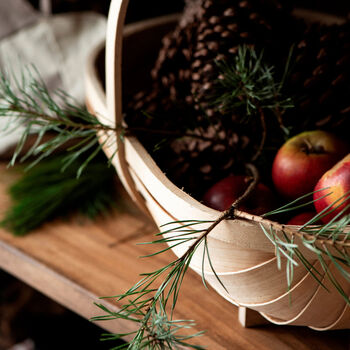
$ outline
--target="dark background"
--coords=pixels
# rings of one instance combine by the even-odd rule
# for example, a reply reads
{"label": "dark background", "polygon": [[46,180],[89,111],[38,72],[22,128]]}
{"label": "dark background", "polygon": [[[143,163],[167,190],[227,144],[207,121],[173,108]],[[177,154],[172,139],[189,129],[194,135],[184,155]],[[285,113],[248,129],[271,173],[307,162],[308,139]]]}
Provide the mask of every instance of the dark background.
{"label": "dark background", "polygon": [[[127,22],[139,20],[144,18],[157,16],[163,14],[181,11],[184,5],[185,0],[130,0],[128,9]],[[56,13],[70,11],[92,10],[107,15],[110,0],[52,0],[53,12]],[[343,15],[350,11],[350,0],[283,0],[285,1],[289,1],[299,7],[311,8],[331,13]],[[33,5],[37,7],[40,0],[29,0]]]}
{"label": "dark background", "polygon": [[[127,20],[128,22],[135,21],[145,18],[158,16],[163,14],[182,11],[184,4],[184,0],[130,0],[128,8]],[[54,13],[73,11],[79,11],[86,10],[98,12],[107,15],[110,2],[110,0],[52,0],[52,8]],[[34,7],[38,8],[39,0],[29,0],[33,5]]]}

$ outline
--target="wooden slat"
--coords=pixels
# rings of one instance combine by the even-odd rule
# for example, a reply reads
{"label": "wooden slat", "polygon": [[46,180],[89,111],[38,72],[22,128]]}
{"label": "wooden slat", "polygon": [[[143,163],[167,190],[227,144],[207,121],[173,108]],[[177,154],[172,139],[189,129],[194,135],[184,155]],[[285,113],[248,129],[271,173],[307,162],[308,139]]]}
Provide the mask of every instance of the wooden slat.
{"label": "wooden slat", "polygon": [[[93,303],[101,296],[115,295],[123,292],[137,281],[139,273],[152,270],[163,266],[175,256],[171,253],[148,259],[138,259],[139,256],[152,252],[156,247],[135,244],[150,240],[156,231],[154,224],[142,214],[136,210],[128,200],[124,200],[121,208],[115,211],[111,217],[83,224],[81,219],[75,218],[67,222],[55,221],[24,237],[14,237],[4,230],[0,230],[0,267],[77,313],[88,319],[102,313]],[[280,327],[271,325],[249,329],[245,329],[238,323],[238,309],[211,290],[207,291],[203,286],[199,276],[190,271],[185,279],[177,308],[176,318],[197,320],[197,330],[207,330],[206,334],[197,341],[209,349],[235,349],[239,350],[260,349],[267,350],[276,349],[280,350],[287,349],[349,350],[350,336],[348,331],[318,332],[302,327]],[[9,200],[5,192],[8,184],[12,182],[14,177],[13,171],[5,171],[5,166],[0,164],[0,208],[2,212],[9,206]],[[98,323],[102,327],[113,332],[128,332],[134,325],[118,320]],[[107,301],[103,302],[116,311],[121,306]]]}

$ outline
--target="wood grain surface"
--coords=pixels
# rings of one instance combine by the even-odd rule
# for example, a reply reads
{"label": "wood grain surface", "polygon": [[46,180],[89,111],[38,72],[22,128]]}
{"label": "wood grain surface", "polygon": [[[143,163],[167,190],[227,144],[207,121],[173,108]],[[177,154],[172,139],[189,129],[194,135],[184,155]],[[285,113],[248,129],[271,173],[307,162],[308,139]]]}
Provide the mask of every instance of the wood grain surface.
{"label": "wood grain surface", "polygon": [[[125,197],[111,216],[90,222],[75,216],[66,221],[56,221],[45,225],[40,229],[24,237],[14,237],[4,230],[0,230],[0,267],[60,303],[88,319],[101,313],[94,304],[100,296],[116,295],[125,291],[137,281],[139,273],[153,270],[162,266],[174,259],[174,255],[170,253],[147,259],[138,258],[153,251],[155,247],[136,244],[149,241],[157,230],[154,224],[142,214]],[[350,331],[317,332],[303,327],[283,327],[268,325],[252,328],[242,328],[238,320],[238,309],[214,292],[203,287],[200,277],[190,271],[184,282],[175,317],[183,319],[194,319],[197,323],[197,330],[208,330],[197,342],[211,349],[240,349],[244,350],[255,349],[340,350],[350,350]],[[16,176],[14,170],[5,170],[3,163],[0,167],[0,209],[2,214],[9,205],[9,199],[6,193],[6,189]],[[98,325],[112,332],[126,332],[132,329],[133,325],[120,320],[97,323]],[[120,305],[108,300],[103,300],[109,307],[117,310]],[[120,189],[120,197],[124,198],[124,192]]]}

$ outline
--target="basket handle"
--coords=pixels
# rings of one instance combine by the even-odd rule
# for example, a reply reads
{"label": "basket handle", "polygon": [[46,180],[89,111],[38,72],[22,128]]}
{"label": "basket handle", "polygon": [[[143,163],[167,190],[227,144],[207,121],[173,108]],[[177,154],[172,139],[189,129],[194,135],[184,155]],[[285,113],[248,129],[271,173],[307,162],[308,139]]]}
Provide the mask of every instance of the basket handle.
{"label": "basket handle", "polygon": [[[121,125],[123,121],[122,110],[122,47],[124,22],[129,0],[112,0],[110,5],[107,24],[106,45],[106,60],[105,64],[106,70],[106,95],[108,116],[115,119],[115,125]],[[145,203],[145,200],[138,191],[129,170],[128,164],[125,155],[125,145],[120,136],[119,130],[117,132],[117,147],[118,153],[116,157],[116,166],[118,174],[131,197],[143,211],[150,215]]]}
{"label": "basket handle", "polygon": [[50,0],[40,0],[39,3],[39,8],[42,13],[46,16],[48,16],[52,15],[52,1]]}

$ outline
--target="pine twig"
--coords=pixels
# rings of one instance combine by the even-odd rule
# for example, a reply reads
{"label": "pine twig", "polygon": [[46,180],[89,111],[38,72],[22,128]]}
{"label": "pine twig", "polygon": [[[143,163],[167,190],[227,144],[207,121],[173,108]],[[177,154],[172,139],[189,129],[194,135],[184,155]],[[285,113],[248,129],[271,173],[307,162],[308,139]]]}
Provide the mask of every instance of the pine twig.
{"label": "pine twig", "polygon": [[[168,344],[177,344],[178,339],[175,334],[165,343],[163,338],[153,332],[154,326],[154,317],[157,313],[157,305],[164,311],[172,295],[173,301],[171,308],[171,316],[176,304],[178,295],[181,284],[193,256],[199,246],[204,242],[210,262],[209,253],[207,247],[207,236],[223,221],[232,217],[233,213],[251,194],[258,182],[258,171],[254,165],[248,163],[247,170],[252,174],[252,179],[245,192],[233,203],[229,209],[220,214],[220,215],[207,229],[197,231],[190,228],[203,222],[198,222],[182,223],[181,227],[178,231],[182,233],[176,238],[173,237],[160,239],[150,243],[167,243],[168,247],[150,256],[162,253],[170,249],[175,245],[193,241],[184,254],[180,257],[163,268],[151,273],[144,274],[144,278],[128,291],[124,294],[118,297],[119,301],[127,298],[130,303],[123,306],[120,312],[114,313],[110,311],[101,305],[98,305],[107,312],[106,316],[92,318],[94,321],[109,320],[115,318],[121,318],[131,320],[140,324],[139,329],[133,333],[134,337],[128,346],[131,349],[144,349],[149,344],[157,343],[162,348],[173,348]],[[153,289],[152,284],[167,270],[167,274],[157,289]],[[199,349],[203,348],[186,343],[181,345],[188,347]],[[168,233],[177,231],[169,230]],[[186,322],[191,325],[191,320]],[[145,300],[140,299],[145,296]],[[135,299],[130,300],[131,296]],[[135,318],[139,315],[140,319]],[[210,267],[213,269],[211,262]],[[202,334],[198,333],[195,336]]]}
{"label": "pine twig", "polygon": [[189,248],[185,254],[179,260],[184,260],[187,256],[193,252],[200,242],[205,238],[223,221],[229,219],[234,219],[236,216],[236,212],[240,205],[249,198],[257,185],[259,180],[259,174],[257,169],[251,162],[246,165],[247,170],[251,172],[252,178],[247,188],[241,196],[235,200],[229,208],[221,213],[219,217],[215,220],[203,234],[198,237],[195,241]]}
{"label": "pine twig", "polygon": [[219,62],[217,63],[220,74],[220,79],[215,83],[212,94],[209,98],[209,103],[215,107],[223,114],[236,114],[241,115],[237,123],[252,125],[259,119],[262,131],[262,136],[256,152],[250,158],[253,163],[259,158],[263,151],[269,132],[266,121],[267,115],[275,117],[280,128],[285,136],[287,128],[283,124],[282,116],[287,109],[295,107],[290,97],[285,97],[282,92],[286,77],[289,71],[291,52],[286,64],[284,74],[281,80],[276,79],[274,66],[269,66],[264,63],[263,52],[259,56],[253,48],[243,46],[239,48],[238,53],[232,62]]}
{"label": "pine twig", "polygon": [[[269,220],[264,217],[251,214],[237,210],[234,210],[234,216],[235,218],[263,225],[270,228],[274,229],[275,231],[287,234],[291,237],[295,237],[296,236],[302,239],[309,241],[314,241],[315,236],[301,230],[297,230],[284,224],[279,223],[275,221]],[[317,241],[320,245],[335,246],[341,248],[341,247],[350,248],[350,241],[344,240],[344,238],[338,240],[334,240],[329,238],[322,237],[318,237]]]}
{"label": "pine twig", "polygon": [[267,134],[267,130],[265,116],[264,112],[261,107],[260,109],[259,107],[259,113],[261,122],[262,130],[262,135],[260,143],[258,148],[256,152],[251,159],[252,164],[253,163],[256,162],[262,153],[265,145]]}
{"label": "pine twig", "polygon": [[83,174],[78,179],[76,174],[83,160],[79,158],[74,161],[68,169],[62,171],[65,156],[57,155],[48,160],[41,162],[38,166],[27,171],[9,188],[9,193],[12,199],[12,203],[0,224],[15,235],[24,235],[46,222],[55,218],[68,215],[73,210],[92,219],[98,215],[108,212],[113,206],[115,202],[114,190],[115,170],[107,165],[106,158],[101,155],[88,164]]}
{"label": "pine twig", "polygon": [[[147,129],[135,127],[127,127],[123,125],[110,125],[100,121],[84,107],[80,107],[74,99],[61,91],[50,93],[35,68],[27,68],[20,81],[16,77],[0,72],[0,117],[8,117],[8,123],[2,132],[10,132],[15,129],[23,128],[22,135],[10,163],[14,165],[20,157],[20,163],[31,157],[36,157],[30,166],[33,166],[53,154],[56,150],[72,141],[79,141],[76,146],[68,148],[68,154],[66,160],[66,166],[85,153],[86,157],[78,171],[79,176],[89,162],[95,157],[104,146],[110,142],[116,132],[122,136],[128,133],[144,132],[162,135],[173,138],[186,137],[208,141],[213,141],[212,139],[193,132],[187,132],[181,133],[170,130]],[[22,155],[27,137],[32,134],[37,135],[37,140],[27,153]],[[102,144],[98,143],[97,132],[105,131],[107,136]],[[44,141],[45,134],[54,134],[48,141]]]}

